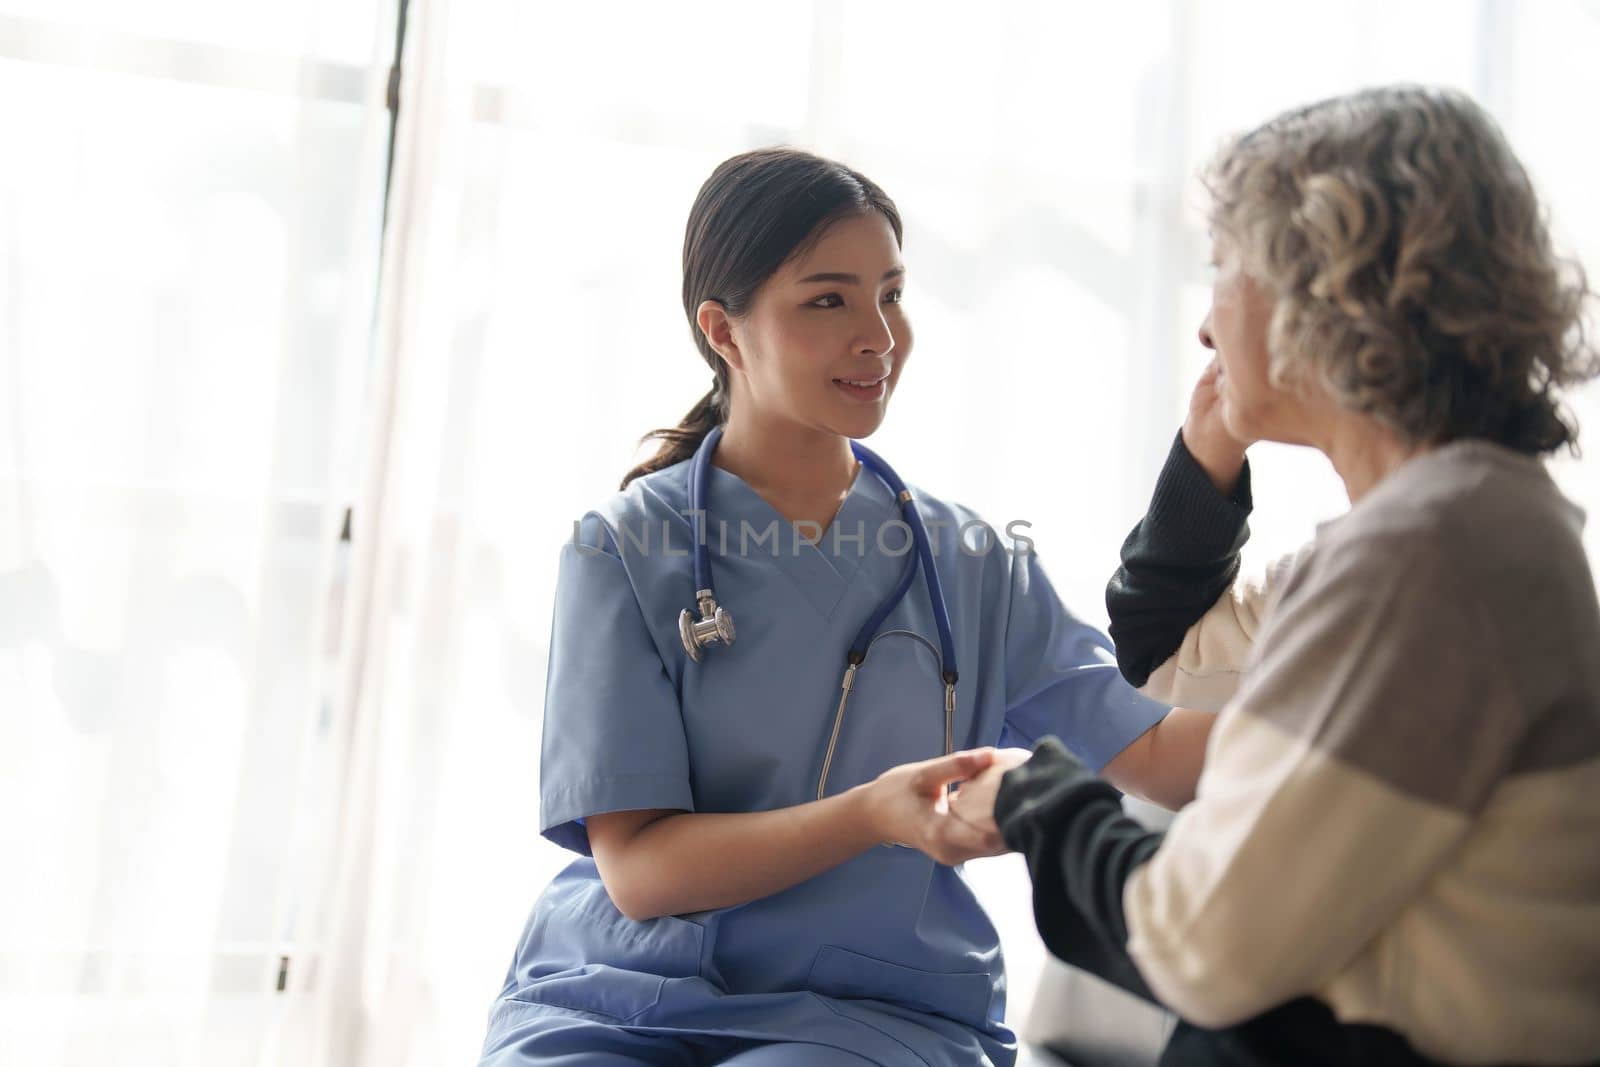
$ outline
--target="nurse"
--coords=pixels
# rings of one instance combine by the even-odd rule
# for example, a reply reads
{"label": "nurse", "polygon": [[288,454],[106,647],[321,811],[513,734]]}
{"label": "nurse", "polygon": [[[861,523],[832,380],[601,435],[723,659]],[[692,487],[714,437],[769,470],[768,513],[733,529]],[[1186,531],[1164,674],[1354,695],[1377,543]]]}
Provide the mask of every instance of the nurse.
{"label": "nurse", "polygon": [[[960,860],[1002,850],[997,838],[951,820],[944,789],[990,765],[995,744],[1027,746],[1050,733],[1122,788],[1176,808],[1193,794],[1212,717],[1147,700],[1121,679],[1109,640],[1065,611],[1027,541],[1003,545],[968,509],[912,489],[934,570],[904,582],[916,560],[898,494],[851,446],[880,427],[911,350],[899,213],[881,188],[847,167],[792,149],[766,149],[726,160],[703,186],[690,214],[684,248],[683,302],[698,349],[715,374],[713,387],[605,505],[583,518],[561,557],[550,657],[541,767],[541,832],[578,855],[536,902],[490,1018],[482,1064],[1012,1064],[1016,1042],[1004,1022],[1004,976],[997,935],[961,874]],[[693,548],[703,538],[717,605],[738,621],[687,651],[678,617],[700,618]],[[881,605],[893,604],[852,681],[847,710],[840,708],[841,675],[858,634]],[[943,633],[935,593],[950,618]]]}

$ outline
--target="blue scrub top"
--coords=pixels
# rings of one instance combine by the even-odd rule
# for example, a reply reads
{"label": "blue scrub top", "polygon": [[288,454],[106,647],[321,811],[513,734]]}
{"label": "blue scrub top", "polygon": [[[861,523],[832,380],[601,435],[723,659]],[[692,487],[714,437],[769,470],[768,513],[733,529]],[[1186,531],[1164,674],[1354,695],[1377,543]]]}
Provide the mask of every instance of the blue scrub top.
{"label": "blue scrub top", "polygon": [[[541,767],[541,831],[581,856],[540,896],[512,966],[490,1031],[530,1025],[530,1015],[576,1014],[655,1034],[740,1032],[768,1039],[831,1040],[858,1051],[891,1033],[894,1047],[935,1064],[949,1040],[971,1039],[995,1063],[1011,1062],[1013,1037],[1003,1025],[1004,983],[998,937],[960,873],[910,849],[880,847],[790,889],[738,907],[635,923],[613,908],[592,862],[583,818],[597,813],[648,808],[750,813],[812,801],[834,719],[849,643],[910,562],[898,509],[887,486],[863,467],[829,530],[810,545],[747,483],[714,465],[707,474],[706,527],[717,599],[736,619],[736,642],[709,647],[698,665],[683,653],[676,620],[695,595],[686,462],[641,478],[582,523],[561,557],[548,675]],[[954,632],[960,672],[954,746],[1028,745],[1055,734],[1092,767],[1101,767],[1168,712],[1121,680],[1109,639],[1065,610],[1034,554],[975,530],[976,514],[916,490],[919,511],[929,528]],[[829,796],[872,779],[890,767],[943,754],[943,689],[935,652],[915,640],[888,636],[876,644],[857,678],[828,779]],[[921,574],[880,630],[909,629],[939,644]]]}

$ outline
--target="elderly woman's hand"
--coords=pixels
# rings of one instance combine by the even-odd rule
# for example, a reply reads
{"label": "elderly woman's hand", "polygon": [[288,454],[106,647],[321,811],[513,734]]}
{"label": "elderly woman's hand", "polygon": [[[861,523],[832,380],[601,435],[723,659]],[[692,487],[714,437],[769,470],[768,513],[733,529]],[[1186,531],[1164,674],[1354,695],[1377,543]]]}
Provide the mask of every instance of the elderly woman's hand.
{"label": "elderly woman's hand", "polygon": [[1223,405],[1219,387],[1221,365],[1214,357],[1197,382],[1191,395],[1189,410],[1182,428],[1182,435],[1185,446],[1219,491],[1227,495],[1233,492],[1244,464],[1246,449],[1251,442],[1238,440],[1223,421]]}
{"label": "elderly woman's hand", "polygon": [[952,866],[980,856],[998,855],[1006,850],[996,831],[979,829],[951,814],[947,785],[980,776],[999,753],[991,748],[982,748],[892,768],[861,788],[866,802],[866,815],[875,837],[881,842],[917,848],[938,862]]}
{"label": "elderly woman's hand", "polygon": [[959,819],[981,833],[999,835],[994,816],[995,800],[1003,777],[1006,772],[1027,762],[1031,756],[1030,750],[1016,748],[996,750],[989,767],[977,776],[961,785],[950,802],[950,812]]}

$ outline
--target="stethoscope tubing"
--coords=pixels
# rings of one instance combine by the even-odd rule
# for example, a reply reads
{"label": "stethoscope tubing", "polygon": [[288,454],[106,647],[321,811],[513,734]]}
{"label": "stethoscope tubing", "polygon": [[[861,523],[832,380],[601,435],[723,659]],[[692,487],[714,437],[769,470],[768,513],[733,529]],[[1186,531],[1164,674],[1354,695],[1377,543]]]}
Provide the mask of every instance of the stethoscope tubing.
{"label": "stethoscope tubing", "polygon": [[[849,444],[856,458],[892,492],[912,539],[912,552],[893,591],[866,620],[849,648],[836,714],[818,781],[817,798],[823,799],[857,670],[862,666],[878,640],[890,636],[908,636],[924,644],[937,659],[944,688],[945,755],[953,751],[955,689],[958,678],[953,631],[930,539],[911,492],[884,458],[854,440]],[[705,525],[705,490],[710,462],[724,430],[720,425],[709,432],[693,458],[689,479],[689,513],[694,532],[694,568],[695,596],[702,620],[693,622],[687,610],[680,614],[680,629],[688,656],[698,662],[702,645],[719,642],[733,643],[732,617],[716,604]],[[885,620],[903,600],[918,570],[922,571],[939,638],[937,650],[924,636],[903,628],[878,633]]]}

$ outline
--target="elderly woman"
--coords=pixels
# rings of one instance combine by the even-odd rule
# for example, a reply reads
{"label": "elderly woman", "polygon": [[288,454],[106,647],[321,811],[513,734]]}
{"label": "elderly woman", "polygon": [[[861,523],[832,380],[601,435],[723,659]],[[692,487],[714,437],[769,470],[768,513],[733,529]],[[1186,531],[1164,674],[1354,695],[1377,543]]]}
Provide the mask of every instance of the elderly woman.
{"label": "elderly woman", "polygon": [[[1288,112],[1225,148],[1209,174],[1216,279],[1200,341],[1217,352],[1143,519],[1107,594],[1123,673],[1161,700],[1221,708],[1196,796],[1162,836],[1124,818],[1115,792],[1048,740],[1022,765],[1009,751],[956,796],[953,813],[980,828],[995,824],[1032,870],[1038,926],[1052,952],[1172,1007],[1182,1017],[1163,1064],[1576,1064],[1600,1061],[1600,610],[1579,535],[1583,516],[1553,485],[1540,458],[1575,443],[1577,428],[1558,404],[1557,389],[1595,375],[1595,355],[1579,328],[1585,289],[1556,259],[1529,179],[1490,118],[1460,93],[1385,87]],[[1352,507],[1261,585],[1235,582],[1250,500],[1244,445],[1261,439],[1308,445],[1326,454],[1345,484]]]}

